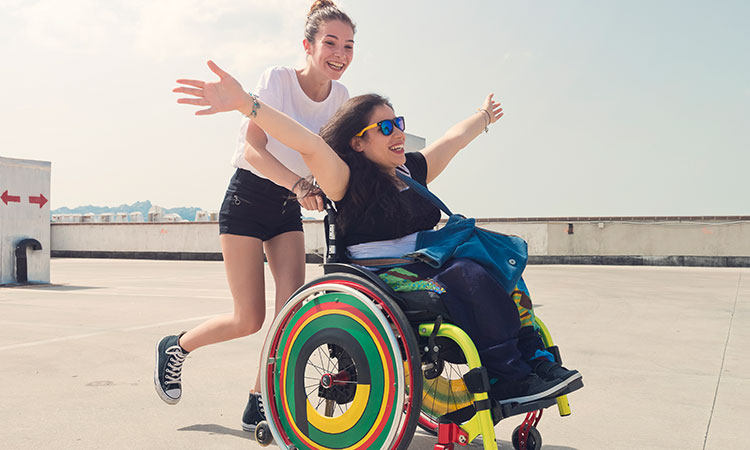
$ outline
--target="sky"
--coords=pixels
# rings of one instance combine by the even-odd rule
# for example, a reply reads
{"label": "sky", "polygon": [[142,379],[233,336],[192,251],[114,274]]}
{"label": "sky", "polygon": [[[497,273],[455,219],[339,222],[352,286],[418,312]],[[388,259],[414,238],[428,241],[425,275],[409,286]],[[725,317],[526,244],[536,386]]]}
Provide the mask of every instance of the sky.
{"label": "sky", "polygon": [[[406,116],[407,131],[434,142],[453,124],[474,113],[490,91],[503,103],[505,117],[460,152],[430,188],[456,212],[475,217],[536,217],[650,215],[750,215],[750,26],[750,3],[743,1],[646,0],[472,1],[347,1],[337,2],[357,23],[354,61],[341,80],[353,95],[374,92],[389,96],[398,114]],[[212,79],[204,61],[213,59],[251,91],[265,67],[276,65],[303,67],[302,35],[310,0],[0,0],[0,38],[2,102],[0,106],[0,157],[52,161],[51,207],[124,204],[146,199],[164,207],[194,206],[217,212],[233,170],[229,163],[238,138],[239,112],[199,118],[171,92],[177,78]]]}

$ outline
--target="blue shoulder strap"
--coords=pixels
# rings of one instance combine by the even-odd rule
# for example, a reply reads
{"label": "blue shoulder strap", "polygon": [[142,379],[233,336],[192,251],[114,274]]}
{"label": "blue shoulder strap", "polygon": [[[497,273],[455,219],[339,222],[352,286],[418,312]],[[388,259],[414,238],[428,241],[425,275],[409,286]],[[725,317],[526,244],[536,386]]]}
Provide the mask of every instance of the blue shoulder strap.
{"label": "blue shoulder strap", "polygon": [[397,176],[416,192],[432,202],[436,206],[443,211],[449,216],[453,215],[449,208],[434,194],[421,184],[415,180],[399,171],[396,171]]}

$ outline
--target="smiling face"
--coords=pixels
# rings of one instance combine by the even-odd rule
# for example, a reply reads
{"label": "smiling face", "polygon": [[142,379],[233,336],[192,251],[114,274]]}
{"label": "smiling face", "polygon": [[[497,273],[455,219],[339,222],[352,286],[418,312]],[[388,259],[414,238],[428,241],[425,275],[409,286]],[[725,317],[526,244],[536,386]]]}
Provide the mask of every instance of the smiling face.
{"label": "smiling face", "polygon": [[321,24],[313,42],[304,39],[303,43],[308,57],[308,65],[331,80],[338,80],[343,74],[353,59],[354,45],[354,31],[350,25],[337,20],[331,20]]}
{"label": "smiling face", "polygon": [[[356,151],[363,153],[366,158],[375,163],[380,167],[386,170],[390,171],[401,165],[405,164],[405,133],[396,127],[393,128],[393,132],[387,137],[380,131],[379,126],[366,131],[362,137],[356,137],[352,138],[351,146]],[[395,114],[392,108],[386,105],[376,105],[372,112],[369,119],[368,124],[373,124],[386,119],[395,119]]]}

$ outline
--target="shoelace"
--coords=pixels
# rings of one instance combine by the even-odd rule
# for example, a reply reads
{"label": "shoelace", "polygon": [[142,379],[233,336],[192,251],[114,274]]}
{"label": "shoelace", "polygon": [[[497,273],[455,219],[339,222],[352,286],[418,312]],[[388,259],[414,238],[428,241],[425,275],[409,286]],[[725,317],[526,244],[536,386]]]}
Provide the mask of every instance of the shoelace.
{"label": "shoelace", "polygon": [[258,395],[260,396],[257,396],[258,404],[258,410],[262,416],[263,415],[265,417],[264,407],[262,399],[262,396]]}
{"label": "shoelace", "polygon": [[175,345],[166,349],[165,353],[171,356],[170,357],[165,370],[165,384],[181,384],[181,369],[184,361],[187,355],[182,350],[179,345]]}

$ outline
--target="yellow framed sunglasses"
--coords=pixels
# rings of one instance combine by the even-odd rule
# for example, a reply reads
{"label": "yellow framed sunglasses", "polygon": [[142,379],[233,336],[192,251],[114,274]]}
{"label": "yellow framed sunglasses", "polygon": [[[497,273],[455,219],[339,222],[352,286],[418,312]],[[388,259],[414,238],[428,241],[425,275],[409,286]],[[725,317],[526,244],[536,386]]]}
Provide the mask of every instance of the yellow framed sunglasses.
{"label": "yellow framed sunglasses", "polygon": [[381,131],[383,135],[388,136],[392,134],[395,127],[402,131],[406,130],[405,129],[405,121],[403,116],[400,116],[393,119],[387,119],[368,126],[355,135],[357,137],[361,137],[365,132],[369,130],[377,127]]}

